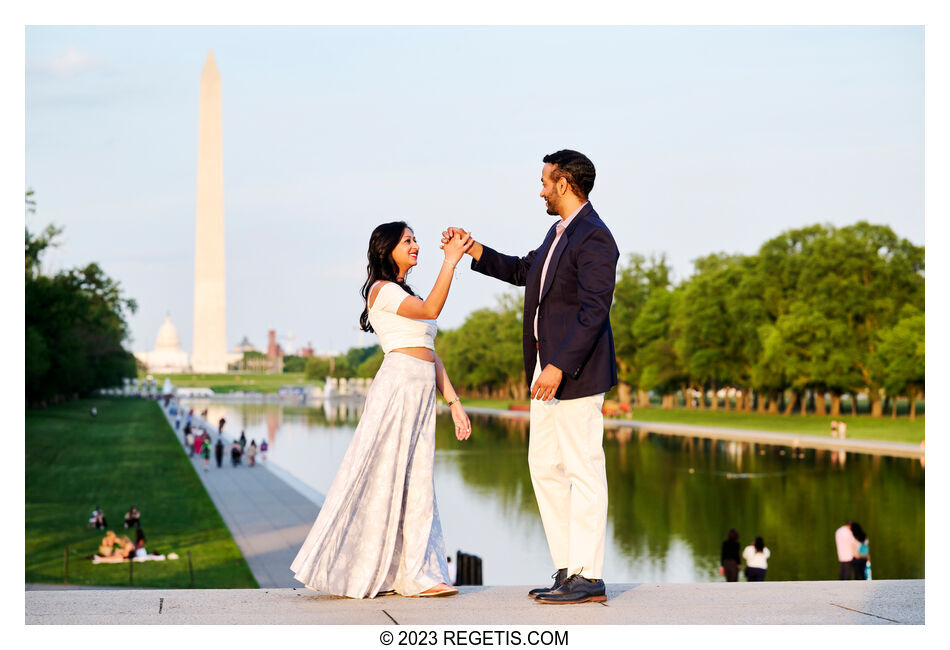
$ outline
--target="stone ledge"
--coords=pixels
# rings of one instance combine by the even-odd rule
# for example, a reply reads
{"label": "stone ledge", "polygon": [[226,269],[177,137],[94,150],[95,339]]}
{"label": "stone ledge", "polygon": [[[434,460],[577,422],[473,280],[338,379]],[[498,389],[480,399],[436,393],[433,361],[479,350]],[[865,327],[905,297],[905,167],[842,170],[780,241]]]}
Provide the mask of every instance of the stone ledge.
{"label": "stone ledge", "polygon": [[391,596],[361,601],[331,596],[304,589],[210,590],[130,589],[58,589],[28,585],[25,597],[25,624],[249,624],[462,625],[601,625],[646,624],[656,625],[761,624],[894,624],[923,625],[925,621],[925,580],[878,580],[741,583],[633,584],[608,584],[608,602],[568,606],[542,605],[526,597],[529,586],[461,587],[458,597],[422,599]]}

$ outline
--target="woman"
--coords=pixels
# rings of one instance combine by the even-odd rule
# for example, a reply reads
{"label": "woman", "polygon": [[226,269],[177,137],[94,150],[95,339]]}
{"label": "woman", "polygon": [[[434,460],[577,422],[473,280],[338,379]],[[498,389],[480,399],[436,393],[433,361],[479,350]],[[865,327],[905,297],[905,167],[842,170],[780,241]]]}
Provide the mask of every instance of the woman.
{"label": "woman", "polygon": [[206,432],[201,439],[201,455],[203,459],[204,471],[209,471],[211,450],[210,437]]}
{"label": "woman", "polygon": [[738,572],[741,567],[739,552],[740,547],[739,542],[739,535],[733,527],[728,533],[727,539],[722,543],[721,554],[720,574],[726,577],[727,582],[738,582]]}
{"label": "woman", "polygon": [[361,293],[366,304],[360,319],[361,329],[376,333],[385,356],[367,394],[363,414],[315,523],[291,566],[296,578],[314,590],[356,598],[369,598],[392,592],[408,596],[448,596],[459,592],[447,584],[450,580],[434,488],[434,472],[436,388],[449,404],[458,440],[468,439],[471,426],[433,345],[438,317],[446,299],[456,265],[473,242],[469,236],[457,236],[443,246],[445,258],[433,289],[425,300],[416,297],[405,281],[408,271],[417,264],[419,248],[412,231],[403,221],[379,225],[371,235],[368,253],[368,276]]}
{"label": "woman", "polygon": [[767,561],[770,555],[769,549],[765,546],[762,536],[756,536],[753,544],[746,547],[743,552],[743,557],[746,562],[745,575],[748,582],[765,581],[767,566]]}
{"label": "woman", "polygon": [[125,514],[124,521],[124,528],[140,527],[140,513],[134,505],[129,508],[131,509]]}
{"label": "woman", "polygon": [[869,554],[869,539],[858,522],[852,522],[851,527],[852,533],[855,539],[854,544],[854,557],[852,561],[853,573],[853,578],[857,580],[867,580],[867,567],[870,561]]}
{"label": "woman", "polygon": [[257,454],[258,450],[255,440],[252,439],[247,451],[248,461],[248,466],[253,467],[255,463],[255,458]]}

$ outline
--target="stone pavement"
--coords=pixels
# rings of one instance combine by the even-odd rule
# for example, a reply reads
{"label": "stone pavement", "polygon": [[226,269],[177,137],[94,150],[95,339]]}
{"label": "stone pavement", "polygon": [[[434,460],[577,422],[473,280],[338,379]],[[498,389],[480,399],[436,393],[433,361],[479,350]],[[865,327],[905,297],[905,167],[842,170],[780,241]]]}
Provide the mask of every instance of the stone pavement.
{"label": "stone pavement", "polygon": [[391,596],[360,600],[328,596],[305,589],[213,590],[91,590],[25,591],[26,624],[289,624],[426,625],[624,625],[628,624],[675,625],[741,624],[924,625],[924,580],[876,581],[837,581],[734,583],[645,584],[608,584],[608,602],[566,606],[542,605],[525,596],[529,586],[461,587],[459,596],[426,599]]}
{"label": "stone pavement", "polygon": [[[255,467],[248,467],[246,457],[239,467],[232,467],[230,456],[231,437],[223,435],[226,445],[225,456],[221,468],[217,467],[212,450],[209,471],[204,471],[202,458],[197,454],[190,459],[198,475],[244,557],[260,587],[267,588],[303,586],[294,577],[289,568],[317,516],[324,497],[283,471],[260,460],[259,453]],[[210,430],[213,445],[217,438],[217,426],[206,422],[196,414],[193,418],[193,426],[199,424]],[[184,453],[183,435],[180,430],[175,434]],[[163,409],[174,432],[174,418]]]}

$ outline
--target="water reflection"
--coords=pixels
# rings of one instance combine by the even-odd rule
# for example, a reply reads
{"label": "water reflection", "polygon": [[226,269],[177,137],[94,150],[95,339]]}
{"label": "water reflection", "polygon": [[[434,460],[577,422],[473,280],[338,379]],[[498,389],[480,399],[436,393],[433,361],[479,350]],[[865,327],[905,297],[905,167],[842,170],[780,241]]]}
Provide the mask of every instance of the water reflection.
{"label": "water reflection", "polygon": [[[768,580],[821,580],[838,576],[833,531],[849,518],[860,521],[871,537],[875,578],[924,578],[924,468],[915,460],[654,434],[644,429],[606,430],[604,443],[609,487],[608,536],[605,563],[606,579],[615,582],[665,582],[718,581],[719,549],[729,527],[738,529],[743,546],[760,534],[772,552]],[[448,552],[458,549],[482,556],[485,580],[490,584],[531,584],[543,582],[552,570],[527,467],[528,425],[524,420],[472,416],[473,436],[463,443],[456,440],[449,416],[437,418],[436,488]],[[352,402],[329,402],[317,408],[274,404],[232,404],[195,401],[196,411],[208,407],[211,422],[225,416],[227,432],[236,436],[244,429],[249,440],[267,435],[270,446],[269,460],[324,494],[346,451],[362,407]]]}

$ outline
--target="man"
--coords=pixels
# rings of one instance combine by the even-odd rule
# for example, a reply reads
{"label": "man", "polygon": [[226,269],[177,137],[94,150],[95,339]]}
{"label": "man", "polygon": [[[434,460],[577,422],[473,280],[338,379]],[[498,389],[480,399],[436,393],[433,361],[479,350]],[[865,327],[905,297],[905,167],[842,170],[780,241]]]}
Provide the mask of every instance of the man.
{"label": "man", "polygon": [[851,529],[851,521],[837,529],[835,533],[835,541],[839,563],[839,580],[849,580],[853,578],[853,565],[855,538]]}
{"label": "man", "polygon": [[[571,150],[560,150],[543,158],[541,195],[549,215],[561,217],[547,232],[540,246],[523,257],[503,255],[477,241],[470,249],[473,270],[518,286],[525,286],[523,344],[526,377],[531,377],[529,470],[556,573],[552,587],[533,589],[528,595],[543,603],[576,603],[607,600],[602,575],[606,534],[607,486],[603,445],[603,396],[617,381],[613,339],[609,319],[619,253],[612,235],[587,199],[595,180],[595,167],[585,155]],[[462,229],[450,228],[442,235],[447,240]]]}

